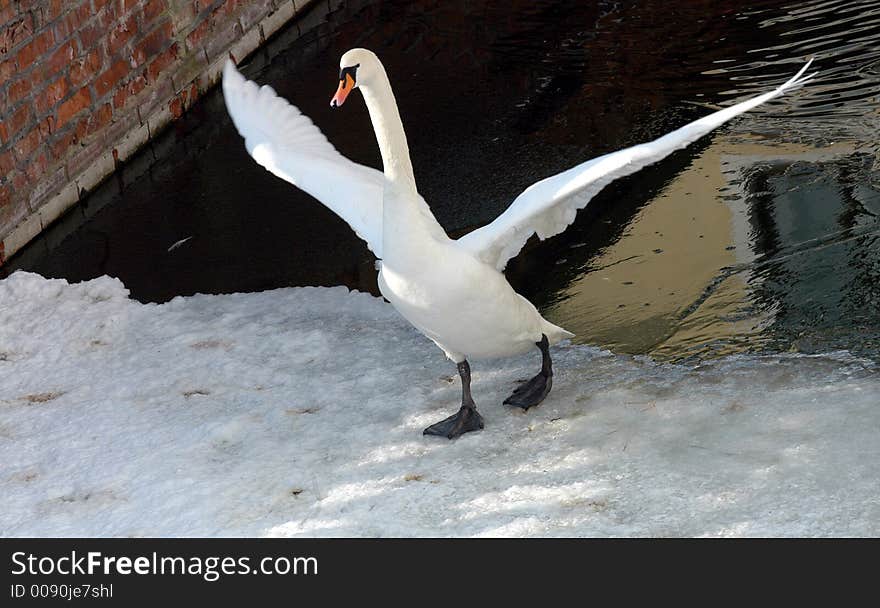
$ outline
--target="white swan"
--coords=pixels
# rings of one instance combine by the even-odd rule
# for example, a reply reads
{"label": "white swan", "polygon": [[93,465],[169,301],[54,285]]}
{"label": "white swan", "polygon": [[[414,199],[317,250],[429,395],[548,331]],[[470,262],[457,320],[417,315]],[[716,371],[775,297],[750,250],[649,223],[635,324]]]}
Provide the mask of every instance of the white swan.
{"label": "white swan", "polygon": [[543,401],[552,386],[552,369],[548,346],[573,335],[545,320],[531,303],[514,291],[502,273],[508,260],[518,253],[533,233],[544,239],[562,232],[595,194],[612,181],[659,160],[703,136],[730,119],[773,98],[813,77],[803,76],[810,63],[778,88],[697,120],[654,141],[598,157],[528,187],[494,222],[455,241],[448,237],[417,190],[404,129],[385,69],[374,53],[364,49],[351,49],[341,57],[339,86],[330,106],[339,107],[354,88],[361,89],[375,129],[385,173],[352,162],[337,152],[311,120],[267,86],[260,87],[244,78],[229,60],[223,72],[223,92],[230,115],[253,159],[277,176],[308,192],[344,219],[381,261],[378,282],[381,292],[407,320],[437,344],[457,366],[462,380],[462,405],[456,414],[425,429],[424,433],[452,438],[484,426],[470,393],[469,358],[490,358],[518,354],[538,345],[543,357],[541,372],[514,392],[505,402],[526,409]]}

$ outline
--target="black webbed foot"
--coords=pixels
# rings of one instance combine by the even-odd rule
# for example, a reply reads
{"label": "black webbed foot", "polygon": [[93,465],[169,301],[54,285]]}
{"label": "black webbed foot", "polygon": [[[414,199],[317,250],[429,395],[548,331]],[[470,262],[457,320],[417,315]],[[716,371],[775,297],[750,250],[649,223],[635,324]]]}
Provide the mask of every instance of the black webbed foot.
{"label": "black webbed foot", "polygon": [[424,435],[428,435],[443,436],[449,439],[454,439],[465,433],[483,429],[484,426],[482,418],[473,406],[463,405],[457,413],[445,419],[426,428],[423,432]]}
{"label": "black webbed foot", "polygon": [[552,363],[549,352],[549,342],[546,335],[542,335],[541,341],[536,343],[542,354],[542,371],[531,379],[517,388],[503,403],[508,405],[512,405],[526,410],[541,403],[550,391],[552,387]]}
{"label": "black webbed foot", "polygon": [[512,405],[526,410],[541,403],[550,391],[552,387],[552,376],[546,376],[540,373],[517,388],[503,403],[508,405]]}

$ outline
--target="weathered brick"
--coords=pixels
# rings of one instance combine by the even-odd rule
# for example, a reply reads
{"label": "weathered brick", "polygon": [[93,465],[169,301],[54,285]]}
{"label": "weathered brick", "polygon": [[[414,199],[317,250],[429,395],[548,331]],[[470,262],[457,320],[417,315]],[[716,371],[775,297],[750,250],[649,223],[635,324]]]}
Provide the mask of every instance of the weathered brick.
{"label": "weathered brick", "polygon": [[66,124],[76,115],[80,112],[88,108],[91,102],[91,94],[87,88],[83,88],[78,91],[72,96],[60,105],[56,113],[56,120],[57,118],[56,128],[60,128]]}
{"label": "weathered brick", "polygon": [[4,152],[0,153],[0,177],[4,177],[10,173],[14,167],[14,160],[13,155],[11,150],[9,150]]}
{"label": "weathered brick", "polygon": [[138,123],[151,119],[160,108],[179,118],[201,93],[195,85],[187,84],[179,91],[174,86],[192,82],[211,61],[224,55],[227,48],[249,30],[281,0],[0,0],[0,113],[5,114],[0,121],[0,243],[11,225],[23,219],[34,207],[100,159]]}
{"label": "weathered brick", "polygon": [[47,52],[54,44],[54,32],[50,29],[38,34],[28,43],[23,46],[16,54],[16,63],[20,71],[29,69],[35,60]]}
{"label": "weathered brick", "polygon": [[75,87],[81,87],[90,82],[97,76],[103,66],[103,61],[104,53],[102,47],[96,47],[82,56],[73,61],[70,67],[70,78],[71,84]]}
{"label": "weathered brick", "polygon": [[112,114],[111,104],[108,102],[99,107],[88,116],[86,135],[92,135],[99,131],[109,124],[111,120]]}
{"label": "weathered brick", "polygon": [[[65,12],[69,11],[73,3],[68,0],[50,0],[44,8],[43,8],[45,20],[49,22],[53,21],[64,14]],[[88,2],[83,3],[88,5]]]}
{"label": "weathered brick", "polygon": [[113,107],[117,109],[123,107],[130,97],[133,97],[145,89],[147,82],[145,74],[140,74],[121,87],[114,93],[113,100]]}
{"label": "weathered brick", "polygon": [[55,160],[60,160],[64,158],[69,148],[79,142],[74,129],[68,129],[63,133],[55,137],[50,144],[50,153]]}
{"label": "weathered brick", "polygon": [[180,93],[173,98],[169,103],[169,110],[174,118],[176,119],[181,117],[183,113],[184,109],[184,101],[185,93]]}
{"label": "weathered brick", "polygon": [[7,102],[8,106],[15,106],[16,104],[30,93],[33,87],[33,78],[27,77],[22,77],[10,83],[7,93]]}
{"label": "weathered brick", "polygon": [[244,35],[240,24],[236,21],[231,22],[227,22],[217,26],[206,41],[204,47],[206,52],[209,57],[217,57],[227,48]]}
{"label": "weathered brick", "polygon": [[166,13],[166,8],[164,0],[150,0],[144,5],[143,14],[144,23],[149,24],[156,20],[162,15]]}
{"label": "weathered brick", "polygon": [[94,13],[94,18],[85,25],[79,28],[77,35],[81,43],[84,50],[88,50],[101,43],[107,38],[108,32],[117,22],[117,18],[114,6],[109,5]]}
{"label": "weathered brick", "polygon": [[198,12],[209,9],[218,4],[219,4],[218,0],[196,0],[195,3],[196,12]]}
{"label": "weathered brick", "polygon": [[20,163],[27,162],[32,153],[40,143],[42,139],[42,131],[38,125],[34,125],[25,135],[14,143],[12,149],[15,154],[16,160]]}
{"label": "weathered brick", "polygon": [[129,67],[125,61],[117,60],[111,67],[102,73],[95,81],[95,90],[99,98],[103,98],[106,94],[116,87],[119,82],[128,75]]}
{"label": "weathered brick", "polygon": [[156,82],[161,73],[178,59],[179,47],[176,41],[173,45],[164,51],[149,64],[147,72],[147,77],[150,82]]}
{"label": "weathered brick", "polygon": [[0,88],[16,73],[16,66],[14,60],[10,59],[5,61],[0,62]]}
{"label": "weathered brick", "polygon": [[107,44],[108,54],[112,55],[117,52],[127,44],[134,36],[137,32],[136,16],[131,15],[116,25],[111,31],[107,39]]}
{"label": "weathered brick", "polygon": [[51,83],[40,93],[34,98],[34,102],[38,116],[44,115],[67,95],[69,91],[69,85],[66,76],[62,76]]}
{"label": "weathered brick", "polygon": [[193,29],[186,37],[186,45],[188,52],[200,47],[210,31],[213,24],[210,19],[206,18]]}
{"label": "weathered brick", "polygon": [[23,172],[16,170],[11,173],[11,182],[12,182],[14,191],[24,191],[28,184],[27,176]]}
{"label": "weathered brick", "polygon": [[52,76],[61,72],[67,68],[76,56],[77,52],[76,41],[70,40],[51,53],[47,59],[39,61],[42,69],[44,78],[48,79]]}
{"label": "weathered brick", "polygon": [[[10,186],[6,184],[2,184],[0,187],[0,208],[8,206],[10,202],[11,198],[11,190]],[[4,262],[2,243],[0,241],[0,265]]]}
{"label": "weathered brick", "polygon": [[20,18],[4,26],[0,39],[0,54],[9,53],[17,46],[30,39],[33,35],[33,24],[30,14],[25,14]]}
{"label": "weathered brick", "polygon": [[44,150],[34,154],[25,168],[25,173],[29,181],[36,183],[40,181],[46,174],[49,163],[49,159],[48,152]]}
{"label": "weathered brick", "polygon": [[132,67],[135,68],[141,66],[149,59],[157,55],[168,43],[172,38],[172,25],[170,20],[166,20],[140,40],[135,43],[132,55]]}
{"label": "weathered brick", "polygon": [[68,40],[78,32],[94,15],[88,1],[84,1],[77,6],[73,7],[65,14],[52,25],[55,32],[56,42],[62,42]]}
{"label": "weathered brick", "polygon": [[33,120],[33,109],[31,103],[26,103],[21,105],[18,109],[14,111],[10,117],[5,122],[7,126],[8,134],[8,138],[13,138],[28,124]]}

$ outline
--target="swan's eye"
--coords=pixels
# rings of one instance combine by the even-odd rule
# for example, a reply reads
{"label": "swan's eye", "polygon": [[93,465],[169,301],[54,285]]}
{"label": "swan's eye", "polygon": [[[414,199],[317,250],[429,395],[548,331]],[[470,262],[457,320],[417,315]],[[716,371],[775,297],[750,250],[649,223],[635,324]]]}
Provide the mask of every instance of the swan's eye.
{"label": "swan's eye", "polygon": [[345,82],[346,76],[350,76],[354,84],[356,81],[356,76],[357,70],[360,66],[360,64],[355,64],[357,65],[346,67],[341,69],[339,79],[341,82]]}

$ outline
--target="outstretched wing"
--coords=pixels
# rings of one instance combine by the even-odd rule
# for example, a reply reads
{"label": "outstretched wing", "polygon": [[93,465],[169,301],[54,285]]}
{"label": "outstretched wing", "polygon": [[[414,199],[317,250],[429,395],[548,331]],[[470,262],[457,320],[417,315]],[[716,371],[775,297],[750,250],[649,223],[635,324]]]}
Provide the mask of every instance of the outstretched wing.
{"label": "outstretched wing", "polygon": [[559,174],[535,183],[516,198],[508,209],[491,223],[458,239],[458,245],[502,272],[510,258],[517,254],[534,233],[543,240],[562,232],[574,221],[577,211],[585,207],[594,196],[612,181],[660,160],[677,150],[685,147],[734,117],[774,98],[812,78],[816,73],[803,77],[811,63],[812,58],[795,76],[774,90],[701,118],[651,142],[638,145],[598,157]]}
{"label": "outstretched wing", "polygon": [[352,162],[337,151],[310,119],[281,97],[269,86],[260,86],[242,76],[230,60],[224,67],[222,87],[227,108],[238,131],[245,140],[246,148],[255,161],[272,173],[307,192],[344,219],[377,257],[381,257],[382,235],[381,231],[383,175],[380,171]]}

